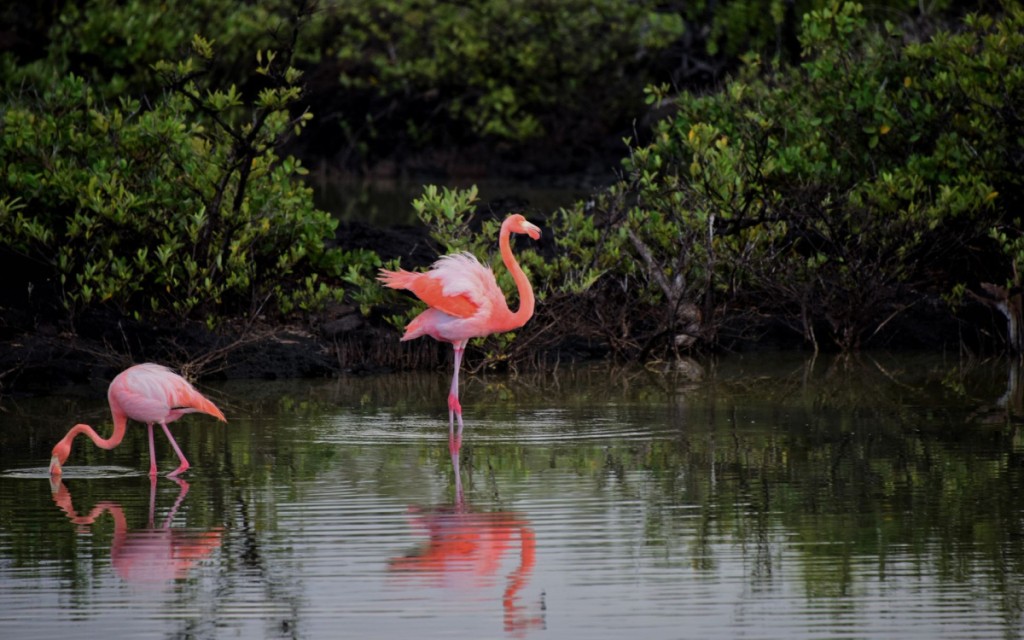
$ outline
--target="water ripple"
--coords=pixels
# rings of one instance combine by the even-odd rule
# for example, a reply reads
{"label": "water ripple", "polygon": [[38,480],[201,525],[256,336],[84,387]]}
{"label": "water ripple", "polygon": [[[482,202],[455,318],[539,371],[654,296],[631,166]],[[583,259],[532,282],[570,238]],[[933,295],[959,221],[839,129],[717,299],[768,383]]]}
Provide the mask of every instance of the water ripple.
{"label": "water ripple", "polygon": [[[83,480],[98,479],[111,479],[131,477],[141,477],[147,475],[147,472],[139,469],[120,466],[88,465],[74,465],[62,468],[61,479],[79,479]],[[31,467],[12,469],[0,472],[0,477],[16,479],[47,479],[51,477],[48,466],[44,467]]]}
{"label": "water ripple", "polygon": [[[560,419],[556,411],[515,416],[513,420],[485,418],[480,420],[465,414],[464,438],[484,443],[523,442],[533,444],[563,444],[577,442],[623,441],[642,441],[678,437],[679,430],[661,423],[634,425],[607,418],[596,418],[579,423],[568,423]],[[323,426],[318,432],[318,442],[326,444],[361,445],[374,444],[435,442],[439,438],[447,436],[448,424],[446,417],[433,417],[428,415],[404,416],[378,415],[370,417],[348,417]]]}

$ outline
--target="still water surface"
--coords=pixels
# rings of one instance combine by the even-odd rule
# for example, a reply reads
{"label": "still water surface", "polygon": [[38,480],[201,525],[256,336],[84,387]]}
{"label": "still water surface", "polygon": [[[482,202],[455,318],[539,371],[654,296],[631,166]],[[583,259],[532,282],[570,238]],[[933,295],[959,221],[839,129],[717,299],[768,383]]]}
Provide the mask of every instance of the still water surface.
{"label": "still water surface", "polygon": [[[1024,634],[1024,442],[1020,435],[1021,390],[1006,361],[968,364],[943,359],[884,356],[810,361],[770,355],[706,363],[705,378],[695,382],[664,374],[597,367],[520,377],[466,376],[462,397],[468,428],[459,457],[448,455],[445,373],[331,380],[200,385],[227,413],[229,424],[189,415],[174,426],[192,466],[182,482],[149,480],[145,430],[137,426],[114,452],[77,442],[62,483],[52,486],[44,474],[51,444],[78,420],[110,430],[103,383],[56,398],[4,401],[0,434],[0,627],[5,638],[909,638],[1018,638]],[[177,466],[165,440],[157,439],[162,469]]]}

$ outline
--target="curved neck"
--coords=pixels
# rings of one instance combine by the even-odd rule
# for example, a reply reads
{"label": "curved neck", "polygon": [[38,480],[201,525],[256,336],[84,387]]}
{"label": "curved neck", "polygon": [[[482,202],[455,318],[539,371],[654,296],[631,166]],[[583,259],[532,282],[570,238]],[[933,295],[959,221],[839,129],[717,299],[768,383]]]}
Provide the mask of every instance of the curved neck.
{"label": "curved neck", "polygon": [[510,313],[508,326],[504,330],[509,330],[521,327],[533,316],[535,305],[535,300],[532,286],[512,253],[510,239],[511,232],[506,221],[502,226],[499,238],[499,248],[504,264],[511,274],[516,285],[519,297],[519,307],[517,311]]}
{"label": "curved neck", "polygon": [[127,521],[122,508],[119,504],[111,502],[100,502],[86,515],[80,515],[74,508],[70,492],[61,481],[52,496],[55,503],[67,516],[72,523],[81,526],[91,525],[105,512],[110,512],[115,524],[115,540],[127,530]]}
{"label": "curved neck", "polygon": [[74,438],[80,434],[83,434],[90,438],[96,446],[105,449],[112,449],[118,446],[121,442],[125,434],[127,421],[127,416],[113,411],[113,418],[114,428],[113,432],[109,438],[103,439],[91,426],[84,424],[77,424],[67,433],[64,439],[67,443],[69,450]]}

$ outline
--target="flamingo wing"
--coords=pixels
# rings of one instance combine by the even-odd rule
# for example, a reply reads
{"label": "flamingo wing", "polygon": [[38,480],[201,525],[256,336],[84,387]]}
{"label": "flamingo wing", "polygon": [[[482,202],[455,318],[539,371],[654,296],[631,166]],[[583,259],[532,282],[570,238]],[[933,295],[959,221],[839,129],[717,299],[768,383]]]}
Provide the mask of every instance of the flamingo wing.
{"label": "flamingo wing", "polygon": [[185,413],[203,412],[225,421],[223,414],[188,382],[167,368],[160,365],[148,363],[131,367],[121,374],[112,382],[109,392],[110,400],[116,403],[129,418],[144,422],[168,422],[176,419]]}
{"label": "flamingo wing", "polygon": [[493,306],[494,292],[501,293],[491,269],[481,264],[471,253],[460,253],[442,257],[433,264],[429,272],[415,273],[402,270],[396,272],[382,271],[381,280],[387,287],[407,289],[431,307],[456,318],[468,318],[482,314],[486,315]]}
{"label": "flamingo wing", "polygon": [[462,293],[453,294],[445,292],[445,282],[432,272],[422,273],[412,282],[412,286],[405,287],[429,306],[452,316],[460,318],[469,318],[476,314],[478,306],[469,295]]}
{"label": "flamingo wing", "polygon": [[166,396],[156,396],[149,394],[146,390],[124,385],[116,391],[111,389],[111,399],[116,402],[121,411],[130,418],[138,421],[150,423],[164,420],[170,412],[172,406]]}

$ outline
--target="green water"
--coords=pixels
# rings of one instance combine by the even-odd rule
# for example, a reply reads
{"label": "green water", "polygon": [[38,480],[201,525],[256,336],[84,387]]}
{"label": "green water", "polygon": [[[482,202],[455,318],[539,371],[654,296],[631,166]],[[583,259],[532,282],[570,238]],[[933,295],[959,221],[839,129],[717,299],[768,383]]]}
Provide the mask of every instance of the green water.
{"label": "green water", "polygon": [[[78,441],[59,485],[45,475],[50,446],[74,423],[110,430],[103,384],[50,398],[2,401],[0,438],[0,628],[11,638],[623,638],[1015,638],[1024,635],[1024,448],[1020,430],[1023,401],[1018,372],[1005,361],[964,362],[936,357],[868,355],[853,360],[808,359],[772,354],[702,363],[702,379],[602,366],[510,378],[465,376],[462,395],[467,430],[459,457],[448,454],[445,372],[318,381],[245,382],[200,386],[226,412],[228,425],[194,414],[172,425],[192,466],[180,484],[163,477],[150,484],[145,429],[137,425],[113,452]],[[166,473],[177,465],[173,454],[158,433],[159,464]]]}

